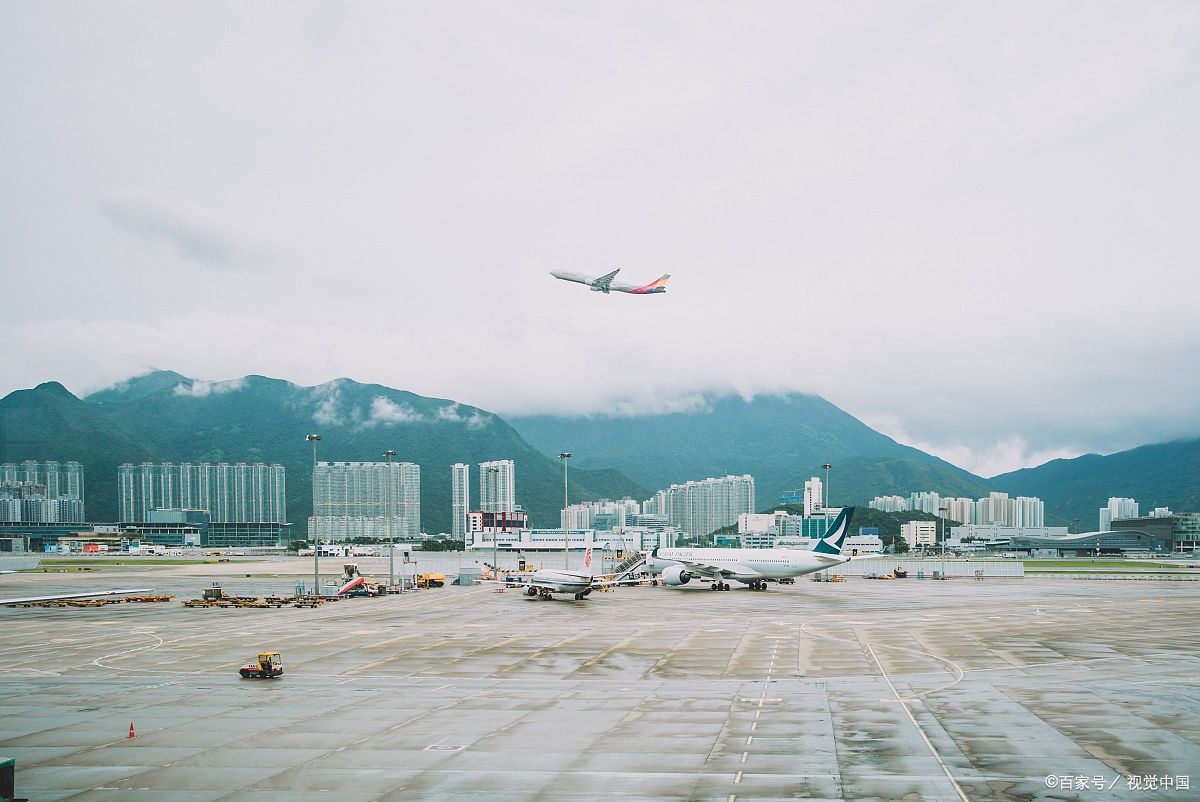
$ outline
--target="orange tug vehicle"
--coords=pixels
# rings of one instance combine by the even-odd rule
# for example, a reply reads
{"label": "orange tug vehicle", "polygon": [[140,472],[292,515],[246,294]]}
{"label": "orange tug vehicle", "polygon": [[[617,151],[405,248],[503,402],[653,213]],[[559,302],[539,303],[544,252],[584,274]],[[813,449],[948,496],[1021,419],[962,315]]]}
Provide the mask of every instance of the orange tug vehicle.
{"label": "orange tug vehicle", "polygon": [[259,653],[256,662],[249,662],[240,668],[239,672],[242,678],[273,678],[283,675],[283,665],[280,653]]}

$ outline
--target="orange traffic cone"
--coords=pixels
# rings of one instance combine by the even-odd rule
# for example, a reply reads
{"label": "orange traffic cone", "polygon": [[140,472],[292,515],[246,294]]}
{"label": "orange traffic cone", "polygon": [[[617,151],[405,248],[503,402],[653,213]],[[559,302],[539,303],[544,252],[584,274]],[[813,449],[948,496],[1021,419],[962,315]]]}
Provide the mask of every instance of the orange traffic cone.
{"label": "orange traffic cone", "polygon": [[130,723],[128,738],[131,739],[136,737],[136,735],[133,722]]}

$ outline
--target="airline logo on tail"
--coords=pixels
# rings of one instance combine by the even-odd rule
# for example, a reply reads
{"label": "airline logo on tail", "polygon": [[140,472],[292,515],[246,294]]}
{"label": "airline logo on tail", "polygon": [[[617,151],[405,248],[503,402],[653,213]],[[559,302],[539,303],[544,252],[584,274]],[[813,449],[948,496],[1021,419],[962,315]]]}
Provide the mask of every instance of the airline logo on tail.
{"label": "airline logo on tail", "polygon": [[844,509],[829,527],[823,538],[814,546],[813,552],[820,554],[832,555],[836,556],[841,554],[842,546],[849,529],[850,520],[854,510],[853,506]]}
{"label": "airline logo on tail", "polygon": [[652,283],[626,291],[632,294],[647,294],[662,293],[666,292],[667,285],[671,277],[670,274],[665,274]]}
{"label": "airline logo on tail", "polygon": [[585,554],[584,566],[586,570],[590,570],[592,557],[592,547],[587,547]]}

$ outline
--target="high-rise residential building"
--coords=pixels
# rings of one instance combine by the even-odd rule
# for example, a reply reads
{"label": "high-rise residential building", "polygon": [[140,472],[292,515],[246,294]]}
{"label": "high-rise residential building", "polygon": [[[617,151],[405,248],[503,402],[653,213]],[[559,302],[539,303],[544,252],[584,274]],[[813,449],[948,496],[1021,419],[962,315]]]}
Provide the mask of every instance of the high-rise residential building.
{"label": "high-rise residential building", "polygon": [[127,462],[118,468],[118,493],[119,515],[122,523],[141,523],[149,521],[149,512],[153,510],[202,510],[208,512],[212,523],[286,523],[286,494],[285,471],[283,465],[256,463],[147,463],[136,465]]}
{"label": "high-rise residential building", "polygon": [[1030,497],[1018,497],[1010,502],[1011,513],[1008,525],[1012,527],[1040,528],[1044,526],[1044,504],[1041,499]]}
{"label": "high-rise residential building", "polygon": [[[318,462],[316,468],[316,514],[310,521],[310,533],[322,540],[339,541],[357,537],[384,538],[388,537],[409,538],[421,535],[420,486],[420,467],[414,462]],[[392,525],[389,532],[388,521],[389,504],[392,512]]]}
{"label": "high-rise residential building", "polygon": [[[630,498],[615,501],[606,499],[571,504],[560,516],[560,526],[569,529],[602,529],[609,532],[613,527],[627,527],[629,517],[642,512],[642,504]],[[599,520],[600,526],[596,525]]]}
{"label": "high-rise residential building", "polygon": [[808,518],[823,511],[824,507],[823,488],[823,484],[820,478],[814,476],[805,482],[803,499],[804,509],[804,517]]}
{"label": "high-rise residential building", "polygon": [[755,485],[753,477],[748,475],[732,476],[695,481],[670,486],[643,505],[643,510],[666,516],[672,525],[693,536],[705,536],[718,529],[736,524],[740,514],[755,511]]}
{"label": "high-rise residential building", "polygon": [[479,463],[479,475],[480,489],[479,510],[485,512],[511,512],[516,509],[515,490],[515,464],[513,460],[498,460]]}
{"label": "high-rise residential building", "polygon": [[1110,497],[1107,505],[1099,510],[1099,531],[1104,532],[1112,530],[1112,521],[1120,519],[1130,519],[1139,517],[1139,506],[1137,501],[1131,498]]}
{"label": "high-rise residential building", "polygon": [[940,516],[962,524],[969,524],[974,523],[975,501],[969,498],[952,498],[948,497],[941,500],[941,511]]}
{"label": "high-rise residential building", "polygon": [[976,502],[975,515],[975,523],[988,525],[1003,526],[1011,526],[1012,514],[1007,493],[991,492],[987,498],[981,498]]}
{"label": "high-rise residential building", "polygon": [[470,505],[470,469],[468,464],[457,463],[452,466],[452,537],[456,540],[464,540],[468,531],[467,515],[472,511]]}
{"label": "high-rise residential building", "polygon": [[885,512],[903,512],[909,509],[907,500],[903,497],[899,496],[887,496],[885,497],[877,496],[868,504],[869,508]]}
{"label": "high-rise residential building", "polygon": [[908,501],[909,510],[922,512],[937,515],[941,507],[941,497],[937,492],[931,491],[922,491],[910,494]]}
{"label": "high-rise residential building", "polygon": [[64,463],[53,461],[41,462],[30,460],[20,463],[0,463],[0,522],[79,523],[84,521],[84,478],[81,464],[73,461]]}

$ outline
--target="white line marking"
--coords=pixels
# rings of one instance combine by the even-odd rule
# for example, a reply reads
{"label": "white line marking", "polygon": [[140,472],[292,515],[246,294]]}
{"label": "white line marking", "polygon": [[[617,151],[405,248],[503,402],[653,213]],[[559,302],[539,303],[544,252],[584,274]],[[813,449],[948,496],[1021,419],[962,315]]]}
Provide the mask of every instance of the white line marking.
{"label": "white line marking", "polygon": [[923,741],[941,768],[963,802],[970,802],[961,787],[957,782],[940,754],[929,739],[923,729],[913,715],[909,707],[909,700],[901,697],[881,663],[878,659],[871,644],[867,642],[865,644],[888,686],[917,731]]}

